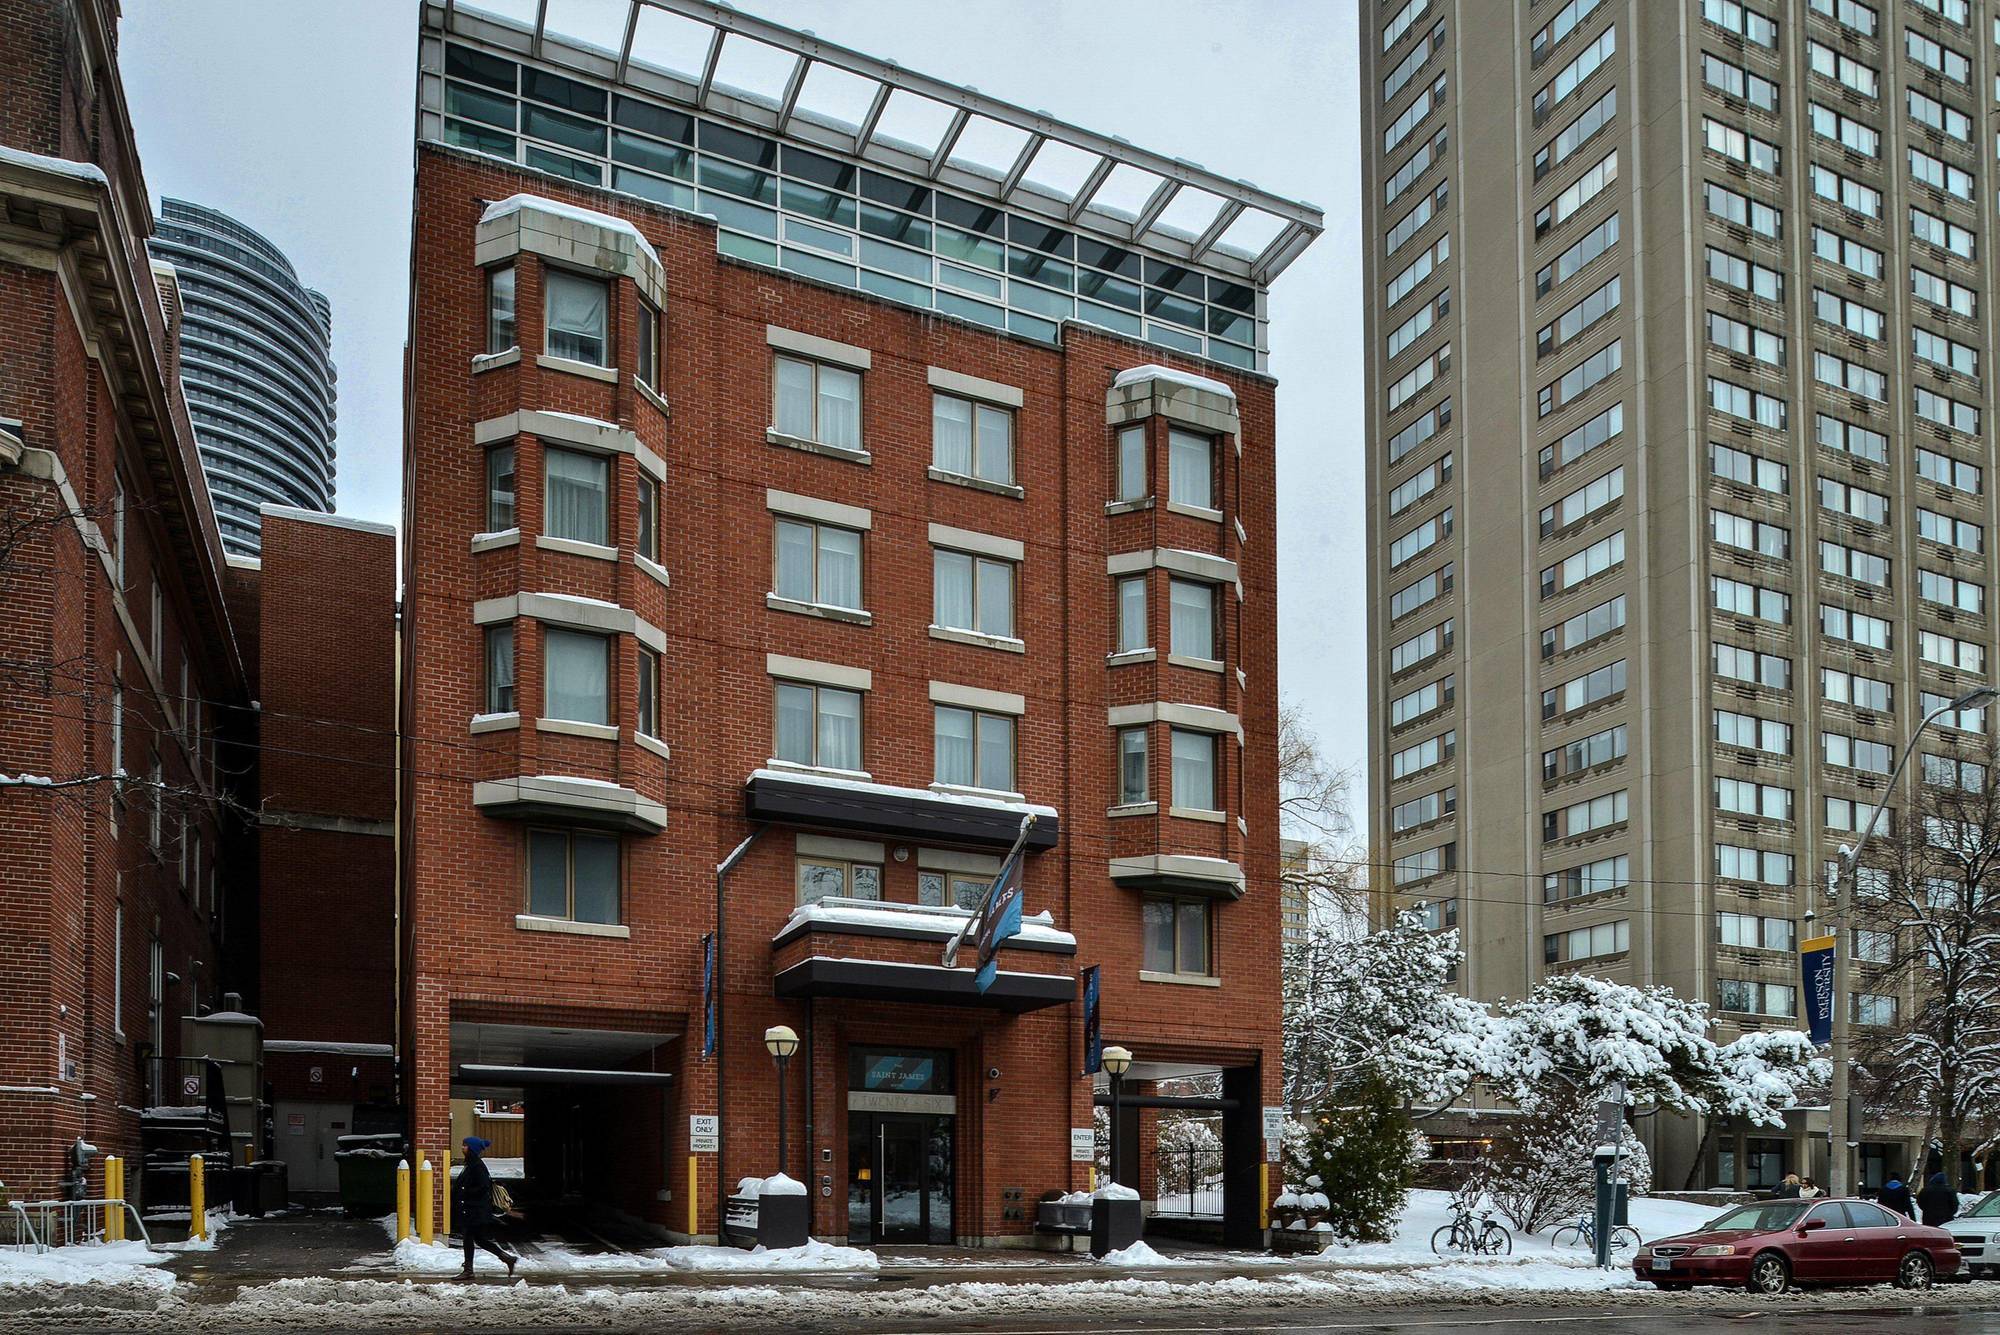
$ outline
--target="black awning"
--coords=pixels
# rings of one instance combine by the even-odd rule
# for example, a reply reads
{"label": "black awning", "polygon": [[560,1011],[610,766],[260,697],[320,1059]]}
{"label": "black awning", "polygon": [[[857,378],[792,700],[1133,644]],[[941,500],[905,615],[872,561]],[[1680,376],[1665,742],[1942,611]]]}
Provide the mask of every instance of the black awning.
{"label": "black awning", "polygon": [[784,969],[774,978],[774,994],[783,998],[836,997],[864,1000],[983,1007],[1017,1014],[1063,1004],[1075,999],[1076,981],[1068,976],[1000,972],[986,993],[977,992],[972,969],[814,957]]}
{"label": "black awning", "polygon": [[[1011,805],[962,800],[911,790],[863,783],[836,784],[758,773],[746,783],[746,815],[756,821],[899,838],[926,844],[1009,849],[1019,834],[1023,811]],[[1046,810],[1038,815],[1025,844],[1031,851],[1055,848],[1059,838],[1059,818]]]}
{"label": "black awning", "polygon": [[670,1084],[674,1078],[670,1073],[632,1070],[560,1068],[522,1065],[469,1064],[457,1065],[454,1075],[454,1084],[488,1087],[511,1087],[535,1084],[580,1085],[640,1085],[663,1086]]}

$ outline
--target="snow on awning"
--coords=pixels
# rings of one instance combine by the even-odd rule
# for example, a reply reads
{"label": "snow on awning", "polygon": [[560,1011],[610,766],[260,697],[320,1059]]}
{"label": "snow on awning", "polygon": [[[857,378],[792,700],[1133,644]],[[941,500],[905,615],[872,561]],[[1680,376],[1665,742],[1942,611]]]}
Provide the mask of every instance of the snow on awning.
{"label": "snow on awning", "polygon": [[[774,947],[805,933],[816,931],[943,941],[958,931],[971,915],[965,909],[832,897],[798,905],[773,939]],[[1057,928],[1047,910],[1023,917],[1021,931],[1007,942],[1009,948],[1041,950],[1057,953],[1075,953],[1075,935]]]}
{"label": "snow on awning", "polygon": [[1037,817],[1026,839],[1029,850],[1047,850],[1059,841],[1060,817],[1055,808],[1004,797],[945,790],[911,788],[804,770],[761,768],[746,779],[746,814],[752,819],[779,824],[868,833],[935,845],[1007,849],[1016,841],[1024,815]]}

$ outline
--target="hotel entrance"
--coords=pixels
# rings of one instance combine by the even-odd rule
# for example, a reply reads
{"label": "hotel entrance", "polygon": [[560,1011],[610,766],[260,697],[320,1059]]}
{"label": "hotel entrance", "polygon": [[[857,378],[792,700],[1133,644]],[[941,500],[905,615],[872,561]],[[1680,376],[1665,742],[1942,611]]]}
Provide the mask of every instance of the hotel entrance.
{"label": "hotel entrance", "polygon": [[848,1237],[854,1245],[899,1244],[949,1245],[953,1240],[953,1216],[956,1112],[952,1052],[854,1047],[849,1052],[848,1113]]}

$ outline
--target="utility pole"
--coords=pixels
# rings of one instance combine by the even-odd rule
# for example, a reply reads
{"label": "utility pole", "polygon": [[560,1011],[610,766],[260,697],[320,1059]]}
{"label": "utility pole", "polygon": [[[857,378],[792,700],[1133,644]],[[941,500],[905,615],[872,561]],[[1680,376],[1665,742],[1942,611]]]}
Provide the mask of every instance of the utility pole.
{"label": "utility pole", "polygon": [[1833,1009],[1830,1032],[1832,1076],[1829,1116],[1828,1196],[1839,1198],[1852,1194],[1851,1147],[1861,1128],[1850,1125],[1851,1005],[1852,908],[1858,881],[1858,863],[1880,822],[1884,808],[1925,731],[1943,715],[1982,706],[2000,695],[1993,687],[1979,687],[1926,713],[1909,737],[1883,791],[1883,800],[1874,805],[1869,822],[1852,849],[1842,849],[1833,888],[1830,912],[1834,949]]}

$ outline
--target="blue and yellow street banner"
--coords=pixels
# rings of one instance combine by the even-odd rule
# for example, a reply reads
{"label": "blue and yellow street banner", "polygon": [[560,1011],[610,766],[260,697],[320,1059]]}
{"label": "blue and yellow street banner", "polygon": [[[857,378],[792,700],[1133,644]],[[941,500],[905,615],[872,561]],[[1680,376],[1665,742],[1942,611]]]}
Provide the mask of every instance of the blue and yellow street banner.
{"label": "blue and yellow street banner", "polygon": [[1823,1046],[1830,1043],[1835,1001],[1834,994],[1836,936],[1826,935],[1803,940],[1800,944],[1802,979],[1809,1033],[1814,1043]]}

